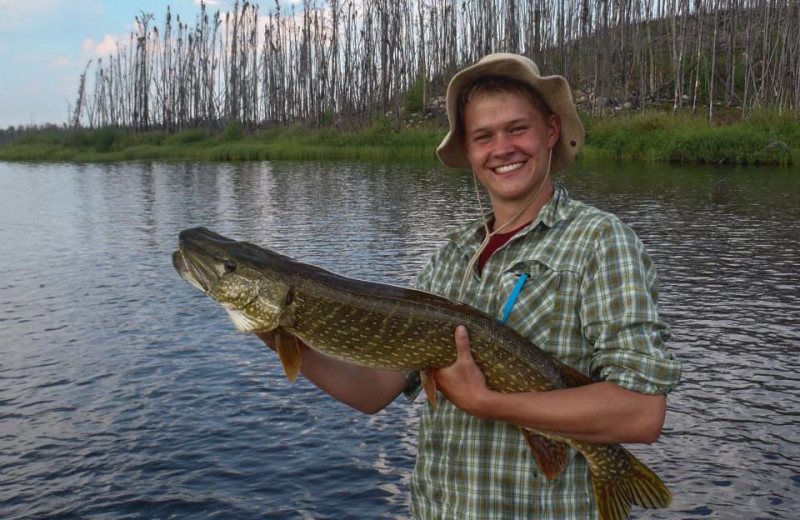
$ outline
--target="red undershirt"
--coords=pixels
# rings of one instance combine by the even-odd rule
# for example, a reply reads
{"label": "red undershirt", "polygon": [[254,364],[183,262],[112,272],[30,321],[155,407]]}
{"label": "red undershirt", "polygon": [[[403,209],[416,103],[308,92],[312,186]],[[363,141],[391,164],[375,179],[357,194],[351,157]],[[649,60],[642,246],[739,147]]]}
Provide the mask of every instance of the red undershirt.
{"label": "red undershirt", "polygon": [[479,258],[478,267],[478,271],[482,272],[484,265],[495,251],[496,251],[506,243],[518,232],[529,225],[530,221],[509,232],[495,234],[490,239],[486,247],[482,252]]}

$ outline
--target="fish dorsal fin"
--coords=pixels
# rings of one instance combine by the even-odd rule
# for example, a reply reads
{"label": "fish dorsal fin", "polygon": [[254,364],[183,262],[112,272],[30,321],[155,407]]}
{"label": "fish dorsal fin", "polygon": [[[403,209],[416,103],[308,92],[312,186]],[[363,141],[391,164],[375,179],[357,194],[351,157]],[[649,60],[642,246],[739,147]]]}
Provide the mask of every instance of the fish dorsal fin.
{"label": "fish dorsal fin", "polygon": [[285,373],[290,382],[294,383],[299,373],[302,360],[298,340],[295,336],[291,334],[284,329],[279,327],[275,332],[276,349],[282,364]]}
{"label": "fish dorsal fin", "polygon": [[560,476],[566,466],[567,461],[566,454],[566,446],[564,442],[544,437],[524,428],[520,428],[531,449],[539,467],[548,480],[552,480]]}

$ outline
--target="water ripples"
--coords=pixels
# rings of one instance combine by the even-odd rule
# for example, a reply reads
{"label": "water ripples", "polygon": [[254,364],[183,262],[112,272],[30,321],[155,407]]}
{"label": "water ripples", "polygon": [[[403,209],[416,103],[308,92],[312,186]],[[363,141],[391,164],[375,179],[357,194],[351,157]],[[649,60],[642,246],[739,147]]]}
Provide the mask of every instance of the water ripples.
{"label": "water ripples", "polygon": [[[392,518],[408,518],[408,482],[416,451],[419,404],[395,403],[380,415],[363,416],[334,401],[302,379],[290,386],[275,357],[254,338],[234,332],[226,315],[176,276],[169,259],[181,229],[201,224],[351,276],[408,286],[442,239],[442,229],[477,214],[470,176],[426,166],[331,163],[29,165],[0,163],[0,252],[8,269],[0,283],[0,507],[3,518]],[[800,292],[798,227],[800,183],[794,173],[766,169],[734,171],[629,166],[580,164],[558,179],[578,198],[617,213],[637,231],[657,262],[662,282],[661,309],[674,334],[670,345],[684,362],[683,382],[670,398],[665,433],[658,444],[631,448],[667,481],[676,496],[672,509],[634,514],[640,518],[793,518],[800,497],[800,389]]]}

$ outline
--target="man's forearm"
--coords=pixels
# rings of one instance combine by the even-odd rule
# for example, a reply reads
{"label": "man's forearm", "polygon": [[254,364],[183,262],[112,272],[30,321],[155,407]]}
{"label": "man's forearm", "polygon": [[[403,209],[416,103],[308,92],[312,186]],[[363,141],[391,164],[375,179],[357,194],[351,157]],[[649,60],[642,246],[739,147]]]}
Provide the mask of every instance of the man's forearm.
{"label": "man's forearm", "polygon": [[595,443],[651,443],[657,440],[663,426],[666,408],[666,397],[659,395],[648,395],[628,390],[609,382],[600,382],[581,387],[534,393],[503,394],[490,391],[476,395],[474,406],[468,406],[474,415],[488,419],[501,420],[536,430]]}
{"label": "man's forearm", "polygon": [[328,357],[309,348],[304,348],[303,353],[303,360],[301,366],[301,373],[321,389],[336,399],[364,413],[372,414],[382,410],[407,388],[407,380],[401,372],[379,370],[355,365]]}
{"label": "man's forearm", "polygon": [[[300,372],[321,389],[336,399],[364,413],[372,414],[382,410],[407,388],[407,381],[402,373],[372,369],[351,364],[328,357],[300,343],[300,351],[301,359]],[[273,332],[256,334],[269,347],[274,349],[275,339]]]}

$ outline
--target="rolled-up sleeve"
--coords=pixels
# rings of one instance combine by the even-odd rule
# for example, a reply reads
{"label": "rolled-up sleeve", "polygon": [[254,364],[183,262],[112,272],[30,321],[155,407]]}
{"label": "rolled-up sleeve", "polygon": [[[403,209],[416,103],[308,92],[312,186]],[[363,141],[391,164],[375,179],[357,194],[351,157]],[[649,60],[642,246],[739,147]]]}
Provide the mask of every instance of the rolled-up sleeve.
{"label": "rolled-up sleeve", "polygon": [[681,364],[672,353],[668,352],[665,345],[670,336],[669,328],[659,317],[657,309],[658,290],[656,270],[644,246],[632,230],[617,220],[601,231],[597,246],[583,276],[581,313],[582,333],[592,346],[591,375],[593,379],[613,382],[625,388],[647,394],[667,394],[678,384],[681,373]]}

